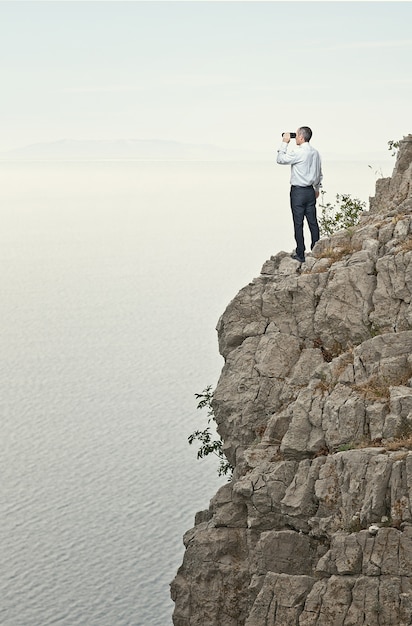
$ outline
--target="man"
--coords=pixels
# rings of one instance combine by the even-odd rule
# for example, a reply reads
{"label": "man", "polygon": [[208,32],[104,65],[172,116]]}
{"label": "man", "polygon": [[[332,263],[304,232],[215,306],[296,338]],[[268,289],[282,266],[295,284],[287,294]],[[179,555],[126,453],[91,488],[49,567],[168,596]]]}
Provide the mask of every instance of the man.
{"label": "man", "polygon": [[277,164],[291,165],[291,182],[290,201],[294,225],[294,234],[296,242],[296,249],[290,256],[301,263],[305,262],[305,247],[303,231],[304,218],[306,218],[311,235],[311,250],[319,239],[319,229],[316,212],[316,201],[318,197],[322,179],[321,159],[318,151],[309,144],[312,134],[310,127],[302,126],[296,130],[296,150],[288,152],[288,145],[291,138],[289,133],[284,133],[282,137],[282,143],[278,151],[277,158]]}

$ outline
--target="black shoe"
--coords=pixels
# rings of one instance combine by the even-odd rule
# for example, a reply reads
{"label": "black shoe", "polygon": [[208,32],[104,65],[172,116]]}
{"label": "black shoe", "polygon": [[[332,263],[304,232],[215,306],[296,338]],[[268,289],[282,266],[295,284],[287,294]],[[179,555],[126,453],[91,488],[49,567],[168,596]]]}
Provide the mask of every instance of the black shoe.
{"label": "black shoe", "polygon": [[298,256],[296,252],[294,252],[291,254],[291,258],[298,261],[298,262],[303,263],[305,262],[305,258],[302,258]]}

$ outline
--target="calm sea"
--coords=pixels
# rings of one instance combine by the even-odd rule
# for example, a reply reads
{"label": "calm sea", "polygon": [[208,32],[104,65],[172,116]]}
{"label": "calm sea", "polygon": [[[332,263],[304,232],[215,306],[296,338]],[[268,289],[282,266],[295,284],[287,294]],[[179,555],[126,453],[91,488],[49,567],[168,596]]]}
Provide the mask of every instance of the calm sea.
{"label": "calm sea", "polygon": [[[1,426],[0,623],[4,626],[166,626],[172,624],[169,585],[183,558],[182,534],[193,525],[195,511],[205,508],[223,480],[217,478],[214,460],[196,461],[196,449],[187,444],[187,436],[196,428],[206,426],[206,416],[197,411],[194,394],[216,384],[223,362],[218,352],[215,328],[218,318],[236,292],[258,274],[264,261],[276,252],[294,248],[288,202],[288,171],[270,163],[162,162],[4,163],[0,163],[1,355]],[[325,168],[331,184],[324,183],[331,201],[338,190],[367,199],[375,185],[366,164],[339,164]]]}

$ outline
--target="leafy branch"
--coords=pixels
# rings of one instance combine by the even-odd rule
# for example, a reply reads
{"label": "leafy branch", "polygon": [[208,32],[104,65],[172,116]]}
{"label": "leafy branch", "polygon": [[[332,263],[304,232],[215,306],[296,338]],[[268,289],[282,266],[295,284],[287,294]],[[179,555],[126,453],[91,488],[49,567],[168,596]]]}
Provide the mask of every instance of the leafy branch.
{"label": "leafy branch", "polygon": [[211,454],[216,455],[220,462],[218,469],[218,476],[228,475],[231,479],[234,467],[228,461],[223,451],[223,441],[219,438],[215,440],[211,428],[211,422],[215,422],[214,412],[212,407],[213,393],[211,385],[208,385],[201,394],[196,393],[195,396],[198,401],[197,409],[207,409],[208,425],[204,430],[196,430],[187,438],[190,445],[197,441],[201,444],[197,454],[197,458],[201,459]]}
{"label": "leafy branch", "polygon": [[339,230],[346,229],[356,225],[359,222],[360,216],[366,205],[366,203],[357,198],[353,198],[348,194],[336,194],[336,204],[324,203],[324,197],[326,192],[321,191],[321,201],[319,205],[321,212],[319,219],[320,234],[323,236],[328,236]]}
{"label": "leafy branch", "polygon": [[392,151],[391,156],[396,156],[400,145],[400,141],[389,140],[388,143],[388,150],[391,151]]}

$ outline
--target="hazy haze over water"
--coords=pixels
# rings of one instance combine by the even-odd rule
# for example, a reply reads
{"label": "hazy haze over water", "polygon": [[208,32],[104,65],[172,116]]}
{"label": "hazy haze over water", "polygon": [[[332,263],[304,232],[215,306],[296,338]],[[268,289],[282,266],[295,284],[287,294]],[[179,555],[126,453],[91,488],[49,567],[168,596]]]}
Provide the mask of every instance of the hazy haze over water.
{"label": "hazy haze over water", "polygon": [[[223,363],[218,351],[215,324],[232,296],[258,273],[264,261],[277,252],[294,248],[288,200],[288,171],[271,163],[110,162],[69,164],[38,163],[0,164],[1,337],[1,409],[3,450],[0,459],[2,480],[0,537],[2,548],[0,623],[6,626],[166,626],[171,623],[172,606],[168,587],[183,557],[182,535],[193,523],[194,512],[206,506],[220,483],[214,462],[196,462],[196,450],[187,445],[187,435],[202,423],[193,394],[216,383]],[[325,186],[330,202],[337,191],[365,198],[374,191],[373,176],[366,164],[325,164]]]}

